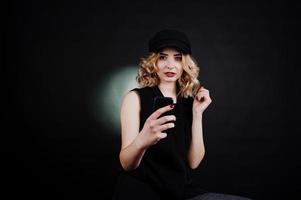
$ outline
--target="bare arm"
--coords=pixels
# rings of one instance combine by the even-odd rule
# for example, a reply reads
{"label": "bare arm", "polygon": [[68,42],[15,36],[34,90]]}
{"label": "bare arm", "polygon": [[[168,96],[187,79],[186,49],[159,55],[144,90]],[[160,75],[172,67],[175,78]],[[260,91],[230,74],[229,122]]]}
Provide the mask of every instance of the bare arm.
{"label": "bare arm", "polygon": [[203,139],[202,117],[202,116],[199,117],[193,117],[192,128],[192,133],[191,143],[189,149],[188,156],[188,160],[191,168],[194,169],[198,167],[204,157],[205,153],[205,149]]}
{"label": "bare arm", "polygon": [[196,169],[199,165],[203,159],[205,154],[205,150],[203,138],[203,128],[202,123],[203,113],[204,111],[209,105],[212,101],[209,94],[209,90],[208,90],[203,87],[199,88],[196,96],[193,102],[193,109],[192,107],[193,112],[192,129],[192,137],[191,142],[188,153],[188,160],[189,164],[192,169]]}
{"label": "bare arm", "polygon": [[137,141],[137,136],[139,132],[139,127],[140,119],[139,115],[140,111],[140,103],[139,96],[134,91],[130,91],[124,98],[121,107],[120,117],[121,123],[122,141],[121,150],[119,155],[120,161],[122,166],[126,171],[134,169],[138,167],[146,150],[142,148]]}

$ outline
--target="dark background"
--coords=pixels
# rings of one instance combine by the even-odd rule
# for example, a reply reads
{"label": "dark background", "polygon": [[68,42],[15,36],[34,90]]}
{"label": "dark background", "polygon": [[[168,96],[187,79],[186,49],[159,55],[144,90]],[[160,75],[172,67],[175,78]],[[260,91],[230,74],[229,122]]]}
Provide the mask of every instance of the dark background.
{"label": "dark background", "polygon": [[114,132],[96,120],[89,104],[100,81],[105,82],[108,74],[122,66],[130,64],[138,65],[140,57],[147,55],[147,41],[153,33],[163,28],[175,28],[186,32],[192,43],[193,55],[201,68],[200,81],[210,91],[213,102],[205,112],[204,123],[204,137],[206,148],[206,156],[201,165],[195,172],[195,182],[210,191],[237,194],[257,199],[288,199],[297,194],[300,184],[298,183],[300,164],[299,135],[300,117],[296,117],[299,95],[297,62],[299,37],[297,33],[297,12],[299,5],[281,1],[270,4],[261,2],[232,3],[228,1],[221,3],[198,1],[139,1],[133,2],[69,1],[11,1],[3,13],[7,14],[4,23],[3,61],[4,65],[3,82],[5,98],[3,136],[4,157],[2,157],[4,190],[11,197],[18,196],[42,199],[49,197],[64,197],[68,198],[81,197],[87,199],[110,199],[118,176],[118,156],[120,145],[120,133]]}

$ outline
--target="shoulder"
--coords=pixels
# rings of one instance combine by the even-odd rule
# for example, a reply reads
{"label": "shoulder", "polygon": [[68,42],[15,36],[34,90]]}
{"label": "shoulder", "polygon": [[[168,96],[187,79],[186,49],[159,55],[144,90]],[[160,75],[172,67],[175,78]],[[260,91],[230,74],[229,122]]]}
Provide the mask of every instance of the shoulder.
{"label": "shoulder", "polygon": [[127,92],[123,97],[121,104],[121,113],[122,115],[126,115],[135,111],[139,111],[140,109],[140,98],[138,94],[134,91],[130,90],[132,91]]}
{"label": "shoulder", "polygon": [[130,101],[132,100],[132,103],[140,103],[140,105],[149,105],[150,103],[152,104],[153,99],[156,95],[157,97],[156,91],[154,87],[150,87],[146,86],[148,87],[137,88],[131,89],[124,97],[125,100]]}
{"label": "shoulder", "polygon": [[122,102],[122,104],[132,104],[139,105],[141,99],[145,99],[143,98],[149,95],[147,95],[151,90],[152,92],[152,88],[150,87],[144,87],[142,88],[134,88],[127,92],[124,96]]}
{"label": "shoulder", "polygon": [[123,98],[123,102],[127,102],[132,103],[130,102],[134,103],[138,103],[139,101],[139,94],[138,89],[140,88],[137,88],[133,89],[126,93]]}

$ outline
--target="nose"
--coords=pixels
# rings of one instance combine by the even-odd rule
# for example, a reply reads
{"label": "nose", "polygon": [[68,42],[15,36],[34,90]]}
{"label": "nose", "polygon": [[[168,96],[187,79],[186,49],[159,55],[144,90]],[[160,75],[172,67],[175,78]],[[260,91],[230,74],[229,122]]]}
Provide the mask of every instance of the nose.
{"label": "nose", "polygon": [[167,68],[169,69],[173,69],[175,67],[172,65],[168,65]]}
{"label": "nose", "polygon": [[174,62],[170,59],[169,58],[166,64],[167,68],[169,69],[173,69],[175,66]]}

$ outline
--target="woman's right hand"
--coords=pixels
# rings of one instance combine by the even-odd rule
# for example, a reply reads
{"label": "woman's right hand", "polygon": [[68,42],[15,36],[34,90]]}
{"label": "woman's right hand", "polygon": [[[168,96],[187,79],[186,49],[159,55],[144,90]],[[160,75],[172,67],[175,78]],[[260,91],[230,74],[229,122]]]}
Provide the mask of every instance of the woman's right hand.
{"label": "woman's right hand", "polygon": [[140,133],[138,134],[137,139],[139,143],[141,148],[146,149],[160,141],[162,139],[166,137],[167,137],[167,133],[163,132],[164,131],[175,126],[175,124],[171,122],[167,123],[165,122],[171,121],[175,121],[176,119],[175,115],[168,115],[160,117],[162,114],[173,109],[175,105],[169,105],[164,107],[160,108],[151,114],[147,119],[144,124],[144,126]]}

